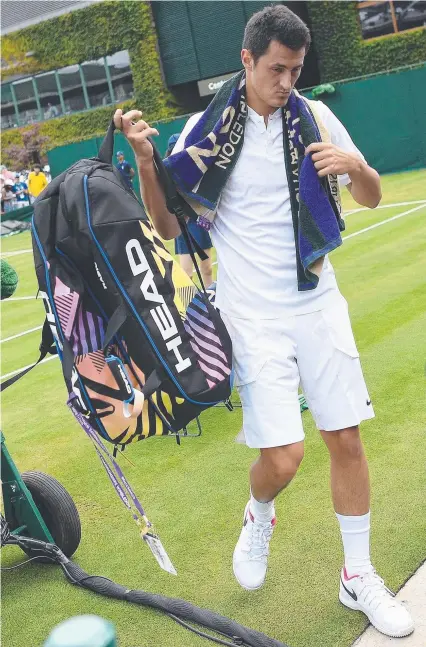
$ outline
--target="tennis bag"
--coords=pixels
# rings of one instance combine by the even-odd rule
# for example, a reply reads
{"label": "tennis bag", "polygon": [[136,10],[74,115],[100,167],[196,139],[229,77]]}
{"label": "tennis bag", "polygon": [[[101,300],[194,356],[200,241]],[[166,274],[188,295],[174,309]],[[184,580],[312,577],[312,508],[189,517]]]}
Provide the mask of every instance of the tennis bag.
{"label": "tennis bag", "polygon": [[[32,228],[34,259],[39,288],[46,310],[38,361],[2,383],[1,391],[11,386],[50,354],[58,354],[69,396],[66,404],[91,440],[117,494],[139,527],[140,533],[161,567],[169,573],[177,574],[173,564],[116,459],[117,450],[136,440],[173,433],[179,441],[179,432],[203,410],[223,401],[232,409],[229,399],[231,391],[231,341],[218,312],[209,300],[214,294],[204,288],[184,216],[197,217],[177,193],[154,146],[154,161],[171,216],[177,218],[190,251],[202,288],[198,289],[162,244],[132,189],[126,185],[119,170],[112,166],[114,127],[111,123],[97,158],[83,159],[54,179],[35,201]],[[112,456],[101,439],[114,443]]]}
{"label": "tennis bag", "polygon": [[[231,341],[218,312],[210,302],[204,288],[200,291],[169,253],[153,228],[135,194],[124,182],[120,172],[112,164],[114,127],[112,122],[97,158],[82,159],[52,181],[35,203],[32,231],[35,264],[40,293],[44,300],[48,322],[55,341],[72,407],[86,418],[102,438],[121,446],[150,436],[177,433],[205,409],[229,398],[231,390]],[[166,172],[154,146],[156,168]],[[181,227],[187,228],[181,216]]]}

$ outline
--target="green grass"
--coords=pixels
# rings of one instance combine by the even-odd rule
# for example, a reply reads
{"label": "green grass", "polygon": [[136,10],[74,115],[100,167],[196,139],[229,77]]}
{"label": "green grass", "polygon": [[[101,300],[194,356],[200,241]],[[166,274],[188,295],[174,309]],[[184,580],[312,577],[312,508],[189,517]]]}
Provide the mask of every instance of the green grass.
{"label": "green grass", "polygon": [[[21,470],[38,469],[57,477],[71,493],[82,517],[83,539],[74,559],[89,573],[102,574],[127,586],[183,598],[212,609],[296,647],[348,647],[366,624],[364,616],[345,610],[337,601],[338,577],[342,559],[340,538],[329,495],[328,456],[309,413],[305,413],[306,457],[294,482],[277,501],[278,524],[271,547],[270,568],[265,588],[253,593],[244,592],[233,579],[231,561],[248,492],[248,468],[256,453],[233,442],[242,424],[241,410],[212,409],[202,415],[203,435],[198,439],[184,439],[180,448],[173,439],[153,439],[125,450],[135,465],[122,464],[154,523],[178,571],[178,578],[162,572],[138,536],[132,520],[116,497],[88,440],[64,406],[66,394],[57,359],[36,369],[3,395],[3,428],[10,451]],[[348,240],[332,256],[341,289],[349,303],[352,321],[377,418],[362,426],[372,483],[372,553],[375,565],[391,588],[398,588],[425,558],[425,459],[423,398],[426,315],[425,208]],[[116,622],[120,647],[198,647],[205,642],[154,612],[101,598],[68,585],[58,568],[33,564],[3,574],[3,641],[8,647],[39,646],[56,623],[77,613],[96,613]],[[426,199],[426,170],[383,177],[383,204]],[[4,302],[2,310],[2,338],[41,324],[44,315],[40,302]],[[38,331],[2,345],[2,375],[37,358]],[[346,235],[412,208],[408,205],[348,215]],[[30,254],[9,258],[21,277],[17,296],[33,295],[37,289]],[[30,248],[28,233],[3,241],[3,251]],[[2,549],[3,567],[15,564],[24,557],[17,548]],[[345,210],[356,208],[349,195],[345,195]]]}

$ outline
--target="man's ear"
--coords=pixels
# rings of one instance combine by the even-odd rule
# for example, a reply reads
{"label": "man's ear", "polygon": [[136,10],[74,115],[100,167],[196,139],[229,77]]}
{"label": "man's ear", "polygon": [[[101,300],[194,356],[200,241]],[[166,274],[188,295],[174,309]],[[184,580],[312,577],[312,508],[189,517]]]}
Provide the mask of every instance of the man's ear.
{"label": "man's ear", "polygon": [[252,55],[250,51],[244,48],[241,52],[241,60],[243,65],[247,72],[248,71],[252,71],[253,69],[253,59]]}

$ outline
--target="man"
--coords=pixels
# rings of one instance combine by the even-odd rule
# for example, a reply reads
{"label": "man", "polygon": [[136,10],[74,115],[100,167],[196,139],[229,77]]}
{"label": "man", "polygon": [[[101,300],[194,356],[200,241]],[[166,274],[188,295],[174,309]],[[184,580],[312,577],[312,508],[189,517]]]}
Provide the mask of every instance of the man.
{"label": "man", "polygon": [[[213,283],[212,264],[211,251],[213,246],[209,233],[194,221],[188,222],[188,229],[190,233],[207,256],[205,260],[200,260],[199,265],[202,278],[205,287],[209,287]],[[175,239],[175,254],[178,256],[180,264],[191,279],[192,277],[194,268],[191,256],[183,234],[182,234]],[[180,136],[178,133],[171,136],[168,141],[168,147],[166,153],[166,158],[170,156]]]}
{"label": "man", "polygon": [[21,182],[21,178],[20,173],[15,173],[15,185],[14,185],[16,200],[16,207],[19,208],[29,206],[28,186],[25,182]]}
{"label": "man", "polygon": [[116,167],[121,173],[124,179],[127,186],[132,189],[133,187],[132,180],[135,174],[134,170],[130,165],[125,159],[122,151],[118,151],[116,155],[118,163],[117,163]]}
{"label": "man", "polygon": [[[371,565],[369,547],[370,524],[368,468],[359,433],[360,421],[374,417],[349,319],[347,303],[339,291],[331,264],[324,254],[340,244],[336,175],[360,205],[375,208],[382,198],[378,173],[368,166],[341,123],[322,102],[307,102],[294,91],[311,39],[306,25],[288,8],[278,4],[253,15],[246,27],[241,58],[245,70],[225,83],[203,114],[191,117],[167,163],[183,197],[204,208],[206,218],[213,218],[212,236],[217,252],[219,269],[216,301],[232,338],[236,379],[243,406],[246,444],[261,451],[250,472],[251,496],[245,510],[243,528],[234,553],[233,568],[237,581],[249,591],[261,587],[265,579],[269,544],[275,525],[274,499],[293,479],[303,458],[303,432],[298,399],[299,382],[330,455],[332,497],[343,540],[344,564],[341,571],[339,598],[347,607],[363,611],[378,630],[393,637],[408,635],[414,628],[409,612],[395,600]],[[138,110],[123,115],[119,109],[114,118],[134,149],[141,180],[143,200],[161,237],[172,238],[180,234],[179,227],[167,210],[152,160],[152,148],[146,137],[159,133],[142,120]]]}
{"label": "man", "polygon": [[48,184],[47,178],[44,173],[43,173],[39,164],[35,164],[33,167],[33,171],[29,173],[28,182],[28,191],[31,198],[33,202]]}

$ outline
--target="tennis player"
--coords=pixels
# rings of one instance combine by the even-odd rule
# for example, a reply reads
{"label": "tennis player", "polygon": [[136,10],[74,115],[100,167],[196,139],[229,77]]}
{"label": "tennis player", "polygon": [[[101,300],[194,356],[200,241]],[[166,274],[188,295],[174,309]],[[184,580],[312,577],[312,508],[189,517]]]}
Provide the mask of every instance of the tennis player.
{"label": "tennis player", "polygon": [[[233,556],[233,572],[240,585],[251,592],[265,584],[269,547],[276,523],[275,500],[296,475],[304,454],[304,435],[297,392],[301,384],[312,415],[330,454],[332,499],[342,537],[344,558],[338,585],[340,601],[350,609],[363,611],[378,630],[394,638],[410,634],[415,629],[409,613],[393,596],[370,561],[370,491],[368,467],[360,435],[360,423],[375,416],[364,378],[346,301],[340,292],[328,254],[321,259],[318,282],[313,289],[305,288],[298,268],[301,260],[295,232],[298,225],[298,207],[294,205],[294,179],[288,174],[290,158],[285,155],[293,129],[286,127],[286,114],[296,94],[294,88],[311,41],[309,29],[290,9],[278,4],[254,14],[246,25],[241,58],[245,73],[237,86],[231,78],[212,101],[234,101],[225,95],[228,87],[240,93],[245,81],[247,112],[217,153],[220,130],[209,133],[211,145],[203,151],[207,138],[193,149],[189,145],[203,128],[193,128],[211,112],[190,117],[168,161],[183,150],[188,151],[174,160],[192,157],[204,173],[209,156],[218,155],[216,164],[231,170],[221,190],[211,230],[218,261],[217,304],[233,341],[235,375],[243,407],[245,442],[260,453],[250,471],[251,495],[243,515],[243,526]],[[305,196],[318,188],[316,177],[330,179],[337,175],[340,186],[349,190],[357,204],[374,209],[381,200],[380,180],[351,139],[344,126],[324,103],[311,103],[316,123],[330,137],[308,145],[303,154],[310,155],[315,168],[310,186],[305,186]],[[146,137],[159,133],[142,120],[138,110],[123,115],[118,109],[114,119],[134,149],[141,180],[143,200],[161,237],[173,238],[181,234],[178,226],[167,210],[153,164],[152,148]],[[315,218],[310,230],[311,242],[315,246]],[[212,164],[205,175],[218,173]],[[297,519],[286,518],[285,523],[297,523]]]}

